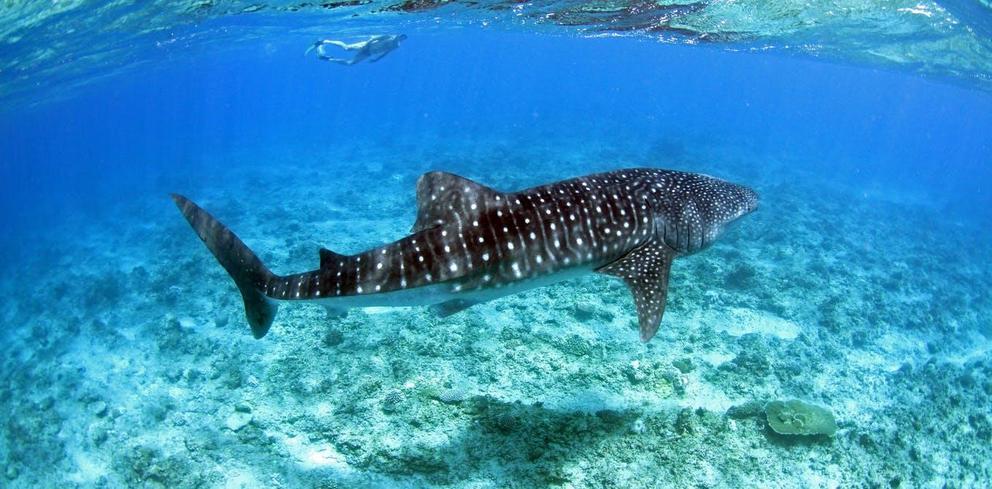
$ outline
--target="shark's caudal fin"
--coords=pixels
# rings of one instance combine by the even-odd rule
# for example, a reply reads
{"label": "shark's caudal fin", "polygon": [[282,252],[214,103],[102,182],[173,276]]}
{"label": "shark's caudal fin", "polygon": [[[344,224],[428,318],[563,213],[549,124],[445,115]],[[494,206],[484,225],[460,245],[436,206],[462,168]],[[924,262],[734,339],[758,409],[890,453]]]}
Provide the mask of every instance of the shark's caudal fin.
{"label": "shark's caudal fin", "polygon": [[246,317],[255,338],[261,338],[267,333],[278,310],[277,304],[263,293],[265,285],[274,275],[240,239],[219,221],[185,197],[173,193],[172,197],[179,209],[203,242],[234,280],[243,297]]}

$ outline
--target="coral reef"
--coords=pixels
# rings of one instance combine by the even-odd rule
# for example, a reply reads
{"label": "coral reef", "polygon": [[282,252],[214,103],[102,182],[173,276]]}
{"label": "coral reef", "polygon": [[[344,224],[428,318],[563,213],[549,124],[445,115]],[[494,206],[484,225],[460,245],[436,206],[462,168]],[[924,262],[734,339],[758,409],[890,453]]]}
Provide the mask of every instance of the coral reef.
{"label": "coral reef", "polygon": [[765,408],[766,419],[770,428],[778,434],[787,435],[820,435],[833,436],[837,430],[837,424],[831,412],[825,408],[797,400],[773,401],[768,403]]}

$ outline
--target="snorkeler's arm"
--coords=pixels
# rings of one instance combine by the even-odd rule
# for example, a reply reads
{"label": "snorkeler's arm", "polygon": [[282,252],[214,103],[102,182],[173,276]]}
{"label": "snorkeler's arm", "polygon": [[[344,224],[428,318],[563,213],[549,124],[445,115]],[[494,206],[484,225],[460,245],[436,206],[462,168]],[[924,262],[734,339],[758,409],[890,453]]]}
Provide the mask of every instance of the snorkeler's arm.
{"label": "snorkeler's arm", "polygon": [[337,46],[347,50],[351,50],[359,48],[365,43],[362,42],[352,44],[348,44],[342,41],[332,40],[328,40],[323,43]]}
{"label": "snorkeler's arm", "polygon": [[372,58],[369,62],[372,63],[376,62],[384,57],[396,49],[395,48],[387,51],[377,56]]}
{"label": "snorkeler's arm", "polygon": [[346,50],[353,50],[360,49],[368,43],[365,41],[349,44],[342,41],[336,40],[318,40],[311,45],[307,50],[305,54],[309,54],[309,52],[315,49],[318,51],[318,55],[322,54],[322,48],[327,45],[337,46]]}
{"label": "snorkeler's arm", "polygon": [[347,65],[351,65],[355,64],[355,59],[348,59],[336,58],[324,57],[323,60],[331,62],[338,64]]}

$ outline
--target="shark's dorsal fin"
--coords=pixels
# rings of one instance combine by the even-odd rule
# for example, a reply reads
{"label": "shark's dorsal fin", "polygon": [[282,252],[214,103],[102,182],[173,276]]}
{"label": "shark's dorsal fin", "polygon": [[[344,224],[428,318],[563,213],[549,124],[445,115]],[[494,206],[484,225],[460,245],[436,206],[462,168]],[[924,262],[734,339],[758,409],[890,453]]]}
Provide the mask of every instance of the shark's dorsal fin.
{"label": "shark's dorsal fin", "polygon": [[412,229],[413,234],[446,223],[446,217],[456,213],[464,215],[485,207],[497,204],[503,198],[500,192],[466,178],[446,172],[429,172],[422,175],[417,181],[417,194],[418,212],[416,221]]}
{"label": "shark's dorsal fin", "polygon": [[347,257],[322,247],[319,251],[320,263],[320,269],[337,268]]}
{"label": "shark's dorsal fin", "polygon": [[658,330],[665,309],[670,269],[675,252],[661,241],[652,240],[628,253],[619,259],[598,269],[597,272],[621,278],[625,281],[633,296],[638,315],[641,340],[645,342],[651,339]]}

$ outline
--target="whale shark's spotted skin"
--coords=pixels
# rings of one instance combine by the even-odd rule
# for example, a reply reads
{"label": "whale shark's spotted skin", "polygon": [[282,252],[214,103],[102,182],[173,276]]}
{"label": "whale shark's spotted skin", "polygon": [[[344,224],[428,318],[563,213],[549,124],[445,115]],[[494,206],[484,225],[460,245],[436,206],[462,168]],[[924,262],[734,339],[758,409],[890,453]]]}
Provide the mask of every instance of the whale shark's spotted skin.
{"label": "whale shark's spotted skin", "polygon": [[517,192],[504,193],[452,174],[433,171],[422,176],[417,183],[418,215],[411,234],[395,242],[347,257],[322,248],[319,269],[280,277],[270,272],[234,234],[185,197],[173,196],[182,212],[238,285],[245,297],[247,317],[257,337],[265,335],[275,314],[274,300],[318,301],[333,309],[373,305],[437,304],[444,315],[481,302],[526,288],[565,279],[577,272],[596,271],[624,279],[633,294],[638,313],[642,340],[647,341],[656,331],[664,311],[670,265],[674,257],[699,251],[713,242],[728,223],[757,208],[757,195],[750,189],[705,175],[658,169],[627,169],[562,181]]}

